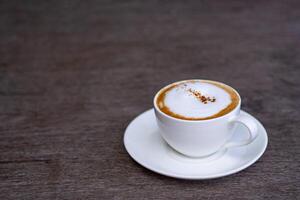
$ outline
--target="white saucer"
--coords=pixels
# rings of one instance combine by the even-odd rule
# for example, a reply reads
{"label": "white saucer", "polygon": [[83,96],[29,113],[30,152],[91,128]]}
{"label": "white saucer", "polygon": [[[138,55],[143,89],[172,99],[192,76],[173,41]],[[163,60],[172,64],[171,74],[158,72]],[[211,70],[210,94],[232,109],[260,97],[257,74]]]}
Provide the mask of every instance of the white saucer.
{"label": "white saucer", "polygon": [[[167,144],[160,136],[153,109],[151,109],[136,117],[128,126],[124,135],[124,144],[127,151],[134,160],[146,168],[160,174],[176,178],[187,179],[211,179],[229,175],[240,171],[248,167],[260,158],[266,149],[268,141],[267,133],[261,123],[248,113],[241,111],[241,115],[247,115],[255,119],[258,125],[259,131],[259,137],[253,142],[247,146],[231,148],[223,152],[219,152],[207,158],[189,158],[177,152],[167,145]],[[233,140],[240,140],[248,135],[244,132],[248,130],[242,126],[239,126],[236,131],[233,137]]]}

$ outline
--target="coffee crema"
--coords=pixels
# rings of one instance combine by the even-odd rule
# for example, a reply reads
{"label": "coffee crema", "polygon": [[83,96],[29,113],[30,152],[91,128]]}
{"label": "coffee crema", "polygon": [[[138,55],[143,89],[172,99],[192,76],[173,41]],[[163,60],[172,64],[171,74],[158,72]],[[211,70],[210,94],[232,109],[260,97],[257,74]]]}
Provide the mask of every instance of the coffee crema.
{"label": "coffee crema", "polygon": [[187,120],[204,120],[216,118],[224,115],[228,113],[238,106],[240,99],[238,95],[233,88],[222,83],[214,81],[204,80],[186,80],[188,81],[183,81],[172,84],[161,90],[157,96],[156,100],[156,104],[161,111],[170,116],[175,118]]}

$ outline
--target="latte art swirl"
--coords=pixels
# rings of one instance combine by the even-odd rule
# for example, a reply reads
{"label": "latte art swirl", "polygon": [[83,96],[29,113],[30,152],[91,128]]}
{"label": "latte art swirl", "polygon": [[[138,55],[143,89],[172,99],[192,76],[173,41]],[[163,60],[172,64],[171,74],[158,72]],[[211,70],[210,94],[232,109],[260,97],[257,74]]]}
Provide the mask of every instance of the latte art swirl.
{"label": "latte art swirl", "polygon": [[239,102],[239,98],[236,92],[231,88],[227,85],[212,81],[196,80],[191,81],[186,81],[177,83],[172,85],[161,91],[157,99],[157,104],[161,111],[173,117],[180,118],[180,119],[197,120],[209,119],[217,117],[224,115],[232,110],[237,106]]}

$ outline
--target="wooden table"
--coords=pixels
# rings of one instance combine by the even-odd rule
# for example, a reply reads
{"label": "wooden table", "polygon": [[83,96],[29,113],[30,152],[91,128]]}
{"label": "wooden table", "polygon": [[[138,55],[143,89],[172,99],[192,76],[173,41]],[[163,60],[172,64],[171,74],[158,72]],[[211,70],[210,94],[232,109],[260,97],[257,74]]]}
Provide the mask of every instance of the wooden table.
{"label": "wooden table", "polygon": [[[300,199],[300,113],[300,3],[296,1],[194,1],[61,1],[1,1],[0,6],[0,193],[0,199],[173,199],[293,199]],[[133,161],[126,152],[122,141],[125,128],[134,117],[152,106],[152,96],[163,86],[171,82],[190,78],[202,78],[222,81],[238,89],[243,99],[243,109],[257,117],[266,127],[269,137],[269,146],[262,158],[246,170],[224,178],[204,181],[184,181],[162,176],[145,169]]]}

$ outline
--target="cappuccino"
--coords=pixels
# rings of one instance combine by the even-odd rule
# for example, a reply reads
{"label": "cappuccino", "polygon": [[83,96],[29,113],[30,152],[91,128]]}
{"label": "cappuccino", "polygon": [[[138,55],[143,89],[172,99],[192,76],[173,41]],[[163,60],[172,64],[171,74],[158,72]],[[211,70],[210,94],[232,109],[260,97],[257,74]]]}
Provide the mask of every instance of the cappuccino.
{"label": "cappuccino", "polygon": [[186,81],[178,82],[170,85],[162,89],[158,94],[155,102],[158,108],[164,113],[172,117],[180,119],[189,120],[204,120],[216,118],[224,115],[230,112],[239,105],[240,100],[239,96],[235,90],[229,86],[219,82],[206,80],[188,80]]}

